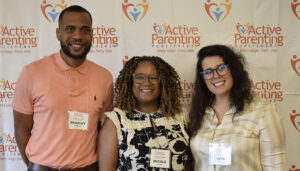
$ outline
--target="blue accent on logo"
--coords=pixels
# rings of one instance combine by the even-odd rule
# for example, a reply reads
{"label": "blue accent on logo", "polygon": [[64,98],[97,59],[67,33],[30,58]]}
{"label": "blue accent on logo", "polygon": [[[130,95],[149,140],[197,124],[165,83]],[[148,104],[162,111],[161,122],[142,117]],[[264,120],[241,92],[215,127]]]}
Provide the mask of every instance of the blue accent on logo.
{"label": "blue accent on logo", "polygon": [[3,136],[0,136],[0,144],[2,144],[4,139]]}
{"label": "blue accent on logo", "polygon": [[56,10],[54,7],[52,10],[52,13],[49,12],[48,14],[49,14],[53,22],[55,22],[55,21],[57,17],[60,13],[60,12],[55,13],[56,11]]}
{"label": "blue accent on logo", "polygon": [[161,34],[163,30],[162,28],[158,28],[157,30],[160,35],[161,35]]}
{"label": "blue accent on logo", "polygon": [[134,7],[133,12],[130,12],[130,13],[134,19],[135,23],[136,22],[138,17],[141,13],[142,12],[138,12],[136,7],[135,9]]}
{"label": "blue accent on logo", "polygon": [[[217,10],[217,12],[215,12],[215,11],[213,12],[216,17],[217,21],[219,21],[220,18],[221,16],[224,13],[224,11],[220,11],[220,8],[219,7],[215,9]],[[220,11],[220,12],[219,11]]]}
{"label": "blue accent on logo", "polygon": [[242,34],[244,34],[246,30],[243,26],[241,30]]}

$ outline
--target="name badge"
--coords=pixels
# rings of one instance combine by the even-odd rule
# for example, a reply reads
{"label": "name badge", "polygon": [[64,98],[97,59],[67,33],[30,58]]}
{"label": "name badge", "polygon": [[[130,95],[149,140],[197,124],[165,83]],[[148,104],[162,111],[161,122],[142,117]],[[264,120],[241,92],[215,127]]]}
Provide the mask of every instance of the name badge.
{"label": "name badge", "polygon": [[87,130],[88,128],[88,117],[89,117],[88,113],[79,112],[75,111],[68,111],[69,115],[69,129],[83,130]]}
{"label": "name badge", "polygon": [[170,168],[170,150],[155,149],[151,149],[150,163],[150,167],[163,168]]}
{"label": "name badge", "polygon": [[230,144],[218,143],[209,143],[209,164],[212,165],[231,165],[231,156],[232,148]]}

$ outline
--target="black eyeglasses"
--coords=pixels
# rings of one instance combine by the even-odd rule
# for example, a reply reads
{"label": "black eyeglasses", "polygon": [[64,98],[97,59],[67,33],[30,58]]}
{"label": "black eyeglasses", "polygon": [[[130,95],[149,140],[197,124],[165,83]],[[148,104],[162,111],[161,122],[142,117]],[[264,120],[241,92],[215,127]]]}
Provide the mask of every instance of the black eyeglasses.
{"label": "black eyeglasses", "polygon": [[[67,27],[59,28],[59,29],[64,31],[65,33],[69,34],[73,34],[76,30],[77,28],[73,26],[65,26]],[[83,27],[82,27],[79,29],[81,33],[87,35],[91,33],[92,32],[92,28],[90,27],[85,26]]]}
{"label": "black eyeglasses", "polygon": [[150,83],[154,84],[158,84],[160,82],[160,78],[159,75],[155,74],[152,74],[147,76],[143,74],[139,73],[134,73],[133,76],[135,82],[139,84],[143,84],[146,80],[147,79],[148,79]]}
{"label": "black eyeglasses", "polygon": [[201,72],[200,72],[203,78],[207,80],[212,79],[214,76],[214,71],[216,71],[216,73],[220,76],[226,75],[227,74],[229,69],[228,65],[222,64],[224,65],[220,65],[215,69],[208,69]]}

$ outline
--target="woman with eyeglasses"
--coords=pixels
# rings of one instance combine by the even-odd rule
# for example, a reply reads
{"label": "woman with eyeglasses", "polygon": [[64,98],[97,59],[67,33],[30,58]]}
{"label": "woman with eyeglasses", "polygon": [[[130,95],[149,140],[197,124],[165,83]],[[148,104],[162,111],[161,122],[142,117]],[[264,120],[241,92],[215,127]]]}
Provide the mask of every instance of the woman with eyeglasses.
{"label": "woman with eyeglasses", "polygon": [[184,170],[185,164],[188,158],[189,144],[188,136],[185,130],[187,113],[182,108],[179,99],[181,95],[182,89],[180,85],[180,79],[174,68],[159,57],[152,57],[144,56],[142,57],[134,57],[127,61],[124,67],[120,72],[115,85],[115,107],[113,111],[105,114],[106,118],[100,132],[98,143],[98,152],[99,170],[104,171],[111,171],[115,170],[126,171],[148,171],[152,170],[159,171]]}
{"label": "woman with eyeglasses", "polygon": [[190,145],[194,160],[194,169],[197,171],[238,171],[285,170],[285,137],[282,122],[282,117],[273,103],[255,96],[251,90],[251,82],[247,72],[244,67],[244,58],[240,53],[236,53],[233,49],[223,45],[212,45],[201,48],[198,54],[195,94],[193,98],[191,110],[189,116]]}

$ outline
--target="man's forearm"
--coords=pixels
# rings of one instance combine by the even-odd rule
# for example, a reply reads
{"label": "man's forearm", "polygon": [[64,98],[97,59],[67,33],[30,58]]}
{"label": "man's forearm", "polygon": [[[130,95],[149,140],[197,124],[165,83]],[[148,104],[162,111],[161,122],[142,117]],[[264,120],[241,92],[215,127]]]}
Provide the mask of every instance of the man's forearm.
{"label": "man's forearm", "polygon": [[13,112],[14,114],[14,121],[15,137],[17,144],[18,147],[23,160],[28,167],[29,161],[25,151],[26,147],[31,136],[31,132],[33,127],[33,115],[26,115],[22,113],[18,112],[14,110]]}
{"label": "man's forearm", "polygon": [[19,151],[21,155],[23,160],[28,167],[29,162],[28,158],[27,158],[25,150],[28,142],[31,135],[30,131],[29,133],[28,133],[24,131],[15,131],[15,137]]}

